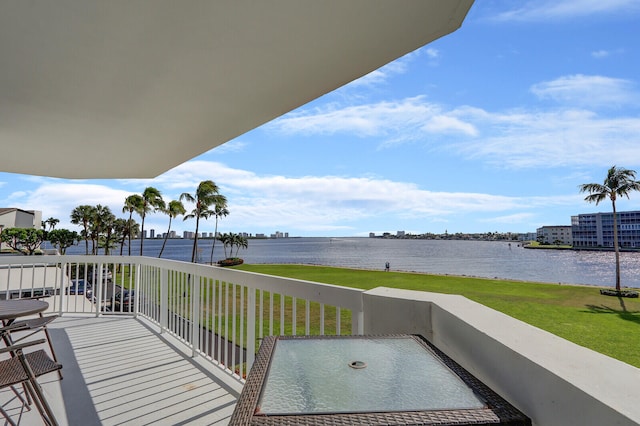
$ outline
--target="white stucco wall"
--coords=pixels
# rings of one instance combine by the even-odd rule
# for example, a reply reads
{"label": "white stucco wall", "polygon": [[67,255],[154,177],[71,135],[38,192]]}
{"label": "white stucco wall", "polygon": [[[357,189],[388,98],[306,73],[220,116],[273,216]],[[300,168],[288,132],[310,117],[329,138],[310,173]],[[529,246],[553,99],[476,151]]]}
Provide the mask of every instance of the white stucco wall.
{"label": "white stucco wall", "polygon": [[531,418],[535,425],[640,425],[640,405],[637,400],[640,393],[640,369],[577,345],[460,296],[392,289],[381,287],[364,293],[364,334],[409,333],[423,335],[449,356]]}

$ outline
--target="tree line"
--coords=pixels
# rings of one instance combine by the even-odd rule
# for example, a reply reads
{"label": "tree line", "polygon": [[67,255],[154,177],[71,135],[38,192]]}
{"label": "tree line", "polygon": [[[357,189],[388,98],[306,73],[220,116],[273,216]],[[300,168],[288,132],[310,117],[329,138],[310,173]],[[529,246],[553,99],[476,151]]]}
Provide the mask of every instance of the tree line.
{"label": "tree line", "polygon": [[[168,226],[158,258],[162,256],[171,231],[172,221],[182,215],[184,220],[195,219],[195,229],[191,261],[196,262],[200,221],[215,218],[214,240],[211,250],[210,261],[212,265],[216,239],[223,244],[226,259],[234,256],[234,246],[238,255],[239,248],[248,248],[248,239],[238,234],[226,233],[218,236],[218,221],[229,214],[226,197],[219,192],[219,188],[211,179],[200,182],[193,194],[185,192],[180,195],[178,199],[165,202],[160,191],[153,187],[148,187],[140,194],[132,194],[124,200],[122,213],[129,213],[127,218],[117,218],[108,206],[96,205],[81,205],[73,209],[70,215],[71,223],[81,227],[80,232],[54,228],[60,221],[54,217],[42,221],[42,229],[30,228],[4,228],[0,234],[0,240],[16,251],[29,255],[33,255],[43,241],[49,241],[61,254],[65,254],[66,249],[84,240],[85,254],[97,255],[101,248],[106,256],[119,248],[119,254],[123,256],[124,246],[128,246],[128,255],[131,255],[131,239],[145,233],[145,219],[148,214],[158,212],[166,214],[169,219]],[[193,209],[188,214],[184,202],[193,204]],[[144,237],[140,241],[140,256],[143,252]],[[134,218],[134,214],[140,218],[140,224]],[[227,248],[231,250],[227,256]]]}

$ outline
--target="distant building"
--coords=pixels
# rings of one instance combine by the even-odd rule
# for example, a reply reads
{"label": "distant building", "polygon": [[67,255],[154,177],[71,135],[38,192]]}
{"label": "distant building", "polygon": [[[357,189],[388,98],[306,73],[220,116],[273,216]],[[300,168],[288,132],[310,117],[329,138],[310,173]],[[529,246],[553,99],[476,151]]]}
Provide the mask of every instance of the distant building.
{"label": "distant building", "polygon": [[396,236],[401,238],[405,236],[405,231],[397,231],[397,232]]}
{"label": "distant building", "polygon": [[151,229],[150,232],[150,237],[151,239],[155,238],[155,229]]}
{"label": "distant building", "polygon": [[374,232],[370,232],[369,234],[369,238],[375,238],[376,236]]}
{"label": "distant building", "polygon": [[537,240],[544,243],[549,244],[573,244],[572,231],[572,226],[544,226],[537,229]]}
{"label": "distant building", "polygon": [[[572,216],[572,223],[573,245],[577,248],[583,247],[587,248],[592,247],[613,247],[613,212],[608,213],[603,213],[581,214],[576,216]],[[640,211],[617,212],[618,238],[619,247],[626,248],[640,248]]]}
{"label": "distant building", "polygon": [[518,234],[518,240],[521,241],[536,241],[537,237],[537,233],[533,232],[528,232],[530,233],[522,233]]}
{"label": "distant building", "polygon": [[[42,215],[42,211],[32,210],[24,210],[16,208],[0,208],[0,233],[3,229],[16,228],[30,228],[41,229]],[[0,243],[0,249],[8,248],[7,246]]]}

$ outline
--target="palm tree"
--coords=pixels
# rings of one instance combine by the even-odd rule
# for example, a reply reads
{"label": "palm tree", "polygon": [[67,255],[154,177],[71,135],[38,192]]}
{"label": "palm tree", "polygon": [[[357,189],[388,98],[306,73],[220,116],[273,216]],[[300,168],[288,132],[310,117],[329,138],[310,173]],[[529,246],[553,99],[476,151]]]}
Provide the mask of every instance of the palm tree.
{"label": "palm tree", "polygon": [[636,173],[634,170],[630,170],[620,167],[613,166],[609,170],[603,184],[593,183],[580,185],[580,193],[590,193],[584,200],[590,203],[593,202],[597,205],[602,201],[608,198],[612,201],[613,215],[613,226],[614,246],[616,266],[616,291],[621,292],[620,277],[620,267],[616,202],[616,198],[624,196],[629,197],[629,193],[633,191],[640,191],[640,181],[635,181]]}
{"label": "palm tree", "polygon": [[60,222],[60,220],[52,217],[51,217],[44,221],[44,223],[49,227],[48,231],[50,231],[54,230],[56,225]]}
{"label": "palm tree", "polygon": [[219,194],[219,188],[214,182],[210,180],[200,182],[194,195],[187,193],[180,194],[180,201],[185,200],[195,204],[195,207],[190,214],[184,216],[184,220],[196,218],[196,225],[192,255],[192,262],[195,262],[196,257],[200,217],[206,219],[214,213],[208,208],[212,205],[221,204],[226,204],[226,198]]}
{"label": "palm tree", "polygon": [[[122,210],[123,213],[129,212],[129,216],[128,223],[130,226],[135,223],[132,219],[132,213],[140,210],[144,202],[142,196],[138,194],[129,195],[125,200],[124,206]],[[131,228],[129,228],[127,238],[128,236],[128,255],[131,256],[131,240],[133,233]]]}
{"label": "palm tree", "polygon": [[94,214],[90,223],[89,229],[93,244],[93,254],[97,256],[99,247],[103,247],[105,251],[105,255],[109,255],[109,250],[113,243],[112,236],[115,217],[108,206],[97,205],[94,210]]}
{"label": "palm tree", "polygon": [[87,205],[82,205],[75,208],[71,213],[71,223],[73,224],[80,225],[80,223],[83,227],[82,235],[85,241],[86,256],[89,254],[88,244],[89,234],[89,223],[94,214],[95,207]]}
{"label": "palm tree", "polygon": [[129,224],[127,219],[117,218],[114,222],[113,231],[114,229],[114,234],[117,238],[117,242],[120,246],[120,256],[123,256],[123,251],[125,244],[129,231]]}
{"label": "palm tree", "polygon": [[223,203],[216,203],[212,211],[212,212],[215,217],[215,224],[214,237],[212,245],[211,253],[210,264],[213,265],[213,257],[216,239],[217,239],[218,221],[220,217],[226,217],[229,213],[226,204],[226,197]]}
{"label": "palm tree", "polygon": [[234,243],[237,248],[236,249],[236,257],[238,257],[238,255],[240,248],[247,249],[248,247],[248,239],[245,237],[239,234],[235,234],[233,240]]}
{"label": "palm tree", "polygon": [[173,200],[168,203],[167,208],[162,210],[169,216],[169,224],[167,232],[165,236],[161,250],[158,257],[161,257],[165,247],[169,234],[171,230],[171,225],[172,219],[180,215],[183,215],[187,212],[182,202],[178,200]]}
{"label": "palm tree", "polygon": [[[231,245],[231,248],[233,248],[232,242],[233,238],[233,234],[231,233],[223,233],[218,237],[218,241],[219,239],[223,245],[225,256],[225,258],[229,258],[231,256],[227,256],[227,247]],[[232,253],[231,251],[231,255],[232,257]]]}
{"label": "palm tree", "polygon": [[143,203],[139,207],[137,211],[141,218],[141,232],[140,255],[144,254],[143,253],[143,245],[145,236],[144,231],[145,218],[147,213],[161,209],[164,209],[165,203],[162,198],[161,193],[159,190],[153,187],[146,187],[142,194]]}

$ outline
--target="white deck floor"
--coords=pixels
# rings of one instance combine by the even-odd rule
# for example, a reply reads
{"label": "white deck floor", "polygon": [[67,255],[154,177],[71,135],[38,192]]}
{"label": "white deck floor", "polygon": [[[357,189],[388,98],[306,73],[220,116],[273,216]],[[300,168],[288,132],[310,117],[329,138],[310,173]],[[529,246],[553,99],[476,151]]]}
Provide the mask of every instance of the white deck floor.
{"label": "white deck floor", "polygon": [[[224,425],[228,423],[241,389],[241,385],[198,358],[191,358],[190,354],[170,337],[155,333],[155,328],[144,321],[128,317],[106,316],[98,317],[64,316],[55,320],[49,327],[59,361],[63,366],[63,381],[54,372],[38,379],[43,385],[46,397],[52,406],[58,422],[62,425]],[[4,389],[0,394],[0,403],[17,424],[29,426],[44,424],[34,406],[30,412],[23,409],[10,391]]]}

